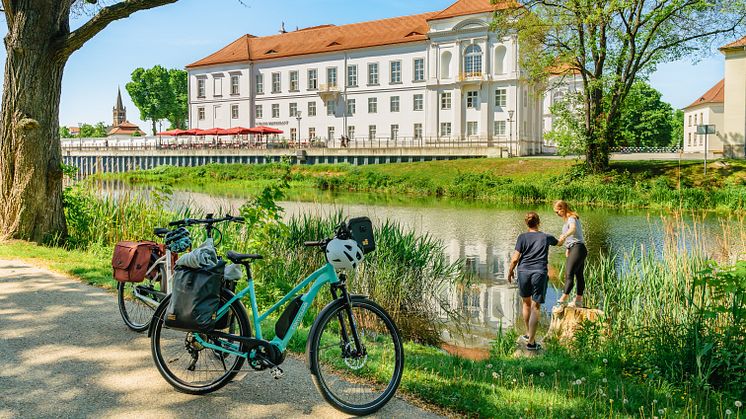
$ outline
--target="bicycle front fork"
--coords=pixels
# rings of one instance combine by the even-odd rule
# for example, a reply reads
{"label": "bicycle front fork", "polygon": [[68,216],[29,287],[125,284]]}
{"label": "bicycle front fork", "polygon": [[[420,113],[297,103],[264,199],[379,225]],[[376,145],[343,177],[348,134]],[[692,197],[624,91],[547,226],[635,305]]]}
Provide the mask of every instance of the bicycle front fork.
{"label": "bicycle front fork", "polygon": [[[340,310],[337,314],[340,326],[340,332],[342,351],[344,357],[361,357],[366,355],[366,351],[360,341],[356,322],[352,312],[352,306],[351,299],[346,287],[346,274],[339,274],[340,282],[331,286],[330,290],[332,295],[335,300],[339,298],[343,299],[345,308],[344,313]],[[350,328],[348,333],[344,318],[346,314]],[[355,348],[351,348],[350,336]],[[341,293],[340,297],[337,293],[338,289]]]}

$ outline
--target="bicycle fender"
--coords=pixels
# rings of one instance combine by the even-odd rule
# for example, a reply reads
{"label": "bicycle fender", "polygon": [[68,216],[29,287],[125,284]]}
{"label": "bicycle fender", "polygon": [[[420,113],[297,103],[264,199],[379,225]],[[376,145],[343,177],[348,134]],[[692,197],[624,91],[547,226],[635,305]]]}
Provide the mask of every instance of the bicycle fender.
{"label": "bicycle fender", "polygon": [[[332,301],[325,306],[317,316],[309,332],[306,344],[306,365],[310,370],[311,348],[311,338],[315,333],[319,325],[320,321],[328,311],[336,309],[336,307],[345,303],[341,298],[339,298]],[[349,294],[351,301],[357,299],[366,299],[369,297],[367,295],[357,294]]]}

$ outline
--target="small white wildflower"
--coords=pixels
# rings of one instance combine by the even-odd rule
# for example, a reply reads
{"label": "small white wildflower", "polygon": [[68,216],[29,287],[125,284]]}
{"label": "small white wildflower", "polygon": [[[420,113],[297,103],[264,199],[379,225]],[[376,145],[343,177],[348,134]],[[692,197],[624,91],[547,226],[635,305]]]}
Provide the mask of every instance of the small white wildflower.
{"label": "small white wildflower", "polygon": [[493,379],[497,379],[498,378],[498,374],[496,372],[492,372],[492,375]]}
{"label": "small white wildflower", "polygon": [[663,415],[664,411],[663,409],[659,409],[658,412],[660,415]]}
{"label": "small white wildflower", "polygon": [[608,361],[605,357],[603,360],[604,365],[605,364],[609,363],[608,362]]}
{"label": "small white wildflower", "polygon": [[586,381],[586,377],[582,377],[581,379],[584,383]]}
{"label": "small white wildflower", "polygon": [[615,401],[613,399],[609,399],[609,403],[613,403]]}
{"label": "small white wildflower", "polygon": [[486,368],[490,369],[494,366],[492,364],[488,364],[487,363]]}
{"label": "small white wildflower", "polygon": [[[540,372],[539,375],[540,377],[544,377],[545,375],[545,373],[544,372]],[[741,402],[737,402],[737,407],[738,405],[738,404]]]}
{"label": "small white wildflower", "polygon": [[658,403],[657,402],[657,400],[655,399],[651,402],[654,404]]}
{"label": "small white wildflower", "polygon": [[623,404],[627,404],[628,403],[628,399],[624,398],[626,399],[623,399]]}
{"label": "small white wildflower", "polygon": [[514,382],[512,383],[516,383],[517,381],[518,380],[514,378],[512,381]]}
{"label": "small white wildflower", "polygon": [[741,401],[737,401],[736,400],[735,405],[737,408],[741,408],[742,407],[742,403]]}
{"label": "small white wildflower", "polygon": [[726,409],[725,413],[727,414],[725,415],[731,415],[732,413],[732,412],[730,409]]}
{"label": "small white wildflower", "polygon": [[603,378],[602,381],[603,383],[607,383],[608,379],[607,381],[607,378]]}
{"label": "small white wildflower", "polygon": [[581,385],[582,383],[583,382],[579,379],[575,381],[576,386],[577,385]]}

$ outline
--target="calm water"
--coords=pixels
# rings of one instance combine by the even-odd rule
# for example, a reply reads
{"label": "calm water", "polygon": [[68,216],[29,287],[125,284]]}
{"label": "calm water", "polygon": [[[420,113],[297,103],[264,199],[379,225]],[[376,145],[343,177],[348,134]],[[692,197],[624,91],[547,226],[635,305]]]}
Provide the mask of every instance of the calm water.
{"label": "calm water", "polygon": [[[450,260],[464,259],[467,267],[479,279],[471,287],[448,290],[445,295],[452,307],[457,307],[469,321],[470,330],[466,337],[444,336],[450,340],[457,340],[470,346],[483,347],[488,345],[501,323],[503,327],[521,326],[520,301],[516,288],[506,282],[509,259],[514,247],[516,237],[525,230],[523,218],[527,210],[533,210],[540,214],[543,230],[557,236],[561,233],[562,220],[554,214],[549,206],[507,208],[502,206],[489,207],[450,201],[426,200],[422,201],[352,194],[335,195],[312,192],[300,193],[297,200],[282,202],[287,217],[303,214],[322,215],[340,211],[350,217],[367,215],[376,223],[388,219],[397,221],[406,227],[421,233],[427,233],[443,241]],[[602,254],[623,254],[649,252],[661,255],[664,250],[663,233],[665,226],[662,213],[647,211],[619,211],[600,209],[581,209],[580,213],[590,258]],[[720,259],[730,257],[721,251],[722,219],[708,215],[693,222],[689,217],[679,228],[680,237],[678,247],[680,251],[691,251],[692,243],[696,241],[712,256]],[[174,190],[169,204],[174,210],[184,206],[218,214],[230,212],[234,214],[249,196],[217,196],[199,192]],[[561,293],[558,272],[564,261],[564,249],[553,249],[550,254],[550,276],[552,280],[544,307],[546,315]],[[103,191],[114,196],[132,188],[114,183],[103,185]],[[148,187],[136,190],[148,196]],[[618,257],[618,264],[623,264],[623,257]]]}

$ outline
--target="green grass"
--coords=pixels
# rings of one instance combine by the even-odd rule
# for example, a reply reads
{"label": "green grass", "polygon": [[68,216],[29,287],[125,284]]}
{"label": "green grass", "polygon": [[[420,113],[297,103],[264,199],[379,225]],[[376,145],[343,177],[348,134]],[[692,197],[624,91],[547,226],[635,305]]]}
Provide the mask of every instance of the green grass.
{"label": "green grass", "polygon": [[[582,167],[572,161],[555,159],[464,159],[460,160],[356,166],[344,164],[336,165],[294,166],[290,172],[291,197],[303,199],[309,189],[338,192],[366,192],[391,197],[430,197],[487,203],[532,204],[564,199],[576,205],[607,207],[685,209],[709,209],[725,211],[746,211],[746,162],[734,160],[710,165],[707,177],[702,174],[702,163],[693,161],[630,161],[612,162],[609,172],[599,175],[585,173]],[[282,174],[282,165],[226,165],[213,164],[199,167],[160,167],[146,171],[104,176],[110,178],[120,178],[132,183],[167,185],[214,194],[243,196],[264,186]]]}

